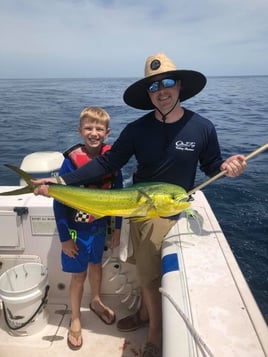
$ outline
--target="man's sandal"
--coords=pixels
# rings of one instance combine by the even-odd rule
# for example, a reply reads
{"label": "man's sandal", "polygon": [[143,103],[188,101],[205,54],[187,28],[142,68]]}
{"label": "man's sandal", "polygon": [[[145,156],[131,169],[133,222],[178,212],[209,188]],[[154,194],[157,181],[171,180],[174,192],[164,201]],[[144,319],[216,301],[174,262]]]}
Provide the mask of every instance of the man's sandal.
{"label": "man's sandal", "polygon": [[112,325],[115,322],[116,318],[114,311],[110,309],[105,306],[101,307],[104,309],[101,311],[97,311],[97,310],[93,308],[92,304],[89,305],[90,310],[96,314],[99,318],[102,321],[106,324],[108,325]]}

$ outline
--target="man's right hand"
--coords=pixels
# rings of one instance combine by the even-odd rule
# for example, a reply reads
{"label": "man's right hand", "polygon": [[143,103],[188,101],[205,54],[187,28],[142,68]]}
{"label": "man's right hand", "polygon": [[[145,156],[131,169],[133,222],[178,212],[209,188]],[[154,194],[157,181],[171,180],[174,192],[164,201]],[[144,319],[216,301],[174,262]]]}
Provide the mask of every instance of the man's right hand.
{"label": "man's right hand", "polygon": [[49,192],[48,194],[49,185],[46,183],[50,183],[49,182],[57,184],[59,179],[61,183],[61,184],[65,184],[65,183],[62,178],[57,177],[59,178],[58,179],[54,177],[46,177],[48,178],[34,179],[30,181],[35,185],[37,185],[35,188],[33,193],[36,195],[41,195],[49,197]]}

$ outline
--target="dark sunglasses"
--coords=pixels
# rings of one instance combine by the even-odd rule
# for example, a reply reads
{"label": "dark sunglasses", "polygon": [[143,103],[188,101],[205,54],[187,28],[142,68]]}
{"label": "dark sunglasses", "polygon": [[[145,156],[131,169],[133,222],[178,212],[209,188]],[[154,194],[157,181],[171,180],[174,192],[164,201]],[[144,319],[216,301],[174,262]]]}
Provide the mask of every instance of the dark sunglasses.
{"label": "dark sunglasses", "polygon": [[176,79],[170,78],[166,78],[158,81],[155,81],[149,84],[147,88],[147,89],[149,93],[153,93],[159,90],[160,86],[160,85],[164,88],[170,88],[174,87],[176,83]]}

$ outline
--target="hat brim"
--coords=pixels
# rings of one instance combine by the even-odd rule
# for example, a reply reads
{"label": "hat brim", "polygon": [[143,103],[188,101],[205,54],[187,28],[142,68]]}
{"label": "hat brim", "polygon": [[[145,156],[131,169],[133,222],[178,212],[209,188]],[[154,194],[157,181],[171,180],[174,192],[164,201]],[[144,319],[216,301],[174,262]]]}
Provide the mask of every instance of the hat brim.
{"label": "hat brim", "polygon": [[147,91],[147,87],[154,77],[161,75],[170,76],[174,77],[181,81],[180,102],[184,101],[194,96],[200,92],[205,86],[207,81],[205,76],[201,73],[196,71],[188,70],[174,70],[151,76],[139,80],[128,87],[124,93],[123,98],[126,104],[132,107],[139,109],[147,110],[154,109],[154,106],[151,101]]}

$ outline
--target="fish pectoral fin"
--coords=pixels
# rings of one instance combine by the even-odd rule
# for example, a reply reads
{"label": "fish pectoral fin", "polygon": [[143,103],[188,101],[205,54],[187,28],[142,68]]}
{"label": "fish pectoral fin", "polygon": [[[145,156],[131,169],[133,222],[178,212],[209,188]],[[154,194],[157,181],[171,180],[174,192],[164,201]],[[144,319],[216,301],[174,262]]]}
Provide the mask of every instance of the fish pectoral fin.
{"label": "fish pectoral fin", "polygon": [[141,198],[142,197],[146,197],[148,202],[151,202],[149,203],[153,202],[151,197],[150,196],[146,191],[145,189],[137,189],[138,193],[137,199],[137,203]]}
{"label": "fish pectoral fin", "polygon": [[147,210],[152,209],[156,209],[153,199],[150,196],[146,191],[146,189],[137,189],[138,193],[137,202],[139,202],[141,198],[141,197],[145,197],[146,199],[146,200],[142,206],[146,205],[147,206]]}
{"label": "fish pectoral fin", "polygon": [[145,217],[147,216],[149,211],[153,208],[155,208],[153,204],[150,202],[148,203],[147,201],[145,202],[139,206],[131,213],[131,217]]}
{"label": "fish pectoral fin", "polygon": [[140,221],[145,220],[151,217],[152,216],[148,213],[152,210],[156,210],[156,208],[152,199],[148,194],[145,189],[138,189],[138,191],[137,202],[138,204],[142,197],[145,197],[145,201],[138,206],[131,214],[128,218],[132,221]]}

